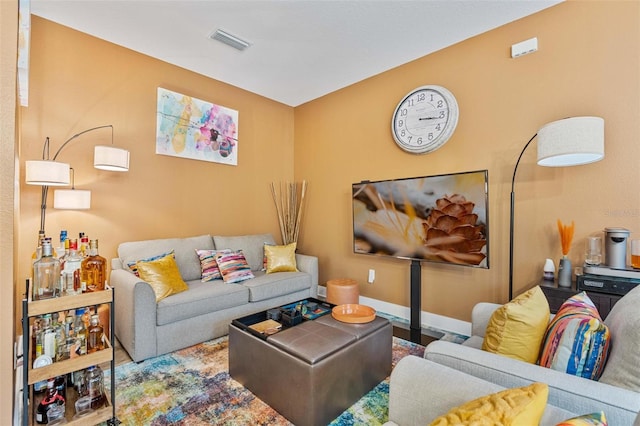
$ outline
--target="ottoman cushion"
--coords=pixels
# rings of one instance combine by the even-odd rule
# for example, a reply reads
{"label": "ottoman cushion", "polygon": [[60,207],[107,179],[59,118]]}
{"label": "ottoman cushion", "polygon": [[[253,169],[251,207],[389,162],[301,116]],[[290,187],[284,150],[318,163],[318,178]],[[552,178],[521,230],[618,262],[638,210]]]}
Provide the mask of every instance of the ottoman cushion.
{"label": "ottoman cushion", "polygon": [[267,341],[273,345],[312,365],[332,354],[356,340],[355,336],[337,328],[322,324],[315,321],[307,321],[297,326],[287,329],[269,337]]}

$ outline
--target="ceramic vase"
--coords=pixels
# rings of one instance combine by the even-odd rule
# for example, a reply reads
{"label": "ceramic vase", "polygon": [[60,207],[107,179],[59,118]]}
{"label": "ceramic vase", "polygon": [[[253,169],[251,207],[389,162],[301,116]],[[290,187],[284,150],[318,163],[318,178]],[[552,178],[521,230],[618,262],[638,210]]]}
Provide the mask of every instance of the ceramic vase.
{"label": "ceramic vase", "polygon": [[564,257],[560,259],[558,270],[558,287],[571,287],[572,283],[572,267],[571,262],[568,258]]}

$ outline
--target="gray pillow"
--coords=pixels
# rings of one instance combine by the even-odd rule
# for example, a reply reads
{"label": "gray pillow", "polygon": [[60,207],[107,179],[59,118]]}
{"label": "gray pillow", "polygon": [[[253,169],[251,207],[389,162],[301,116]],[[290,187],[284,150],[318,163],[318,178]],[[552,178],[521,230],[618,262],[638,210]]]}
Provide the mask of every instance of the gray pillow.
{"label": "gray pillow", "polygon": [[603,373],[599,381],[605,383],[639,392],[640,390],[640,286],[637,286],[614,305],[604,322],[609,327],[611,336],[611,344],[609,356]]}

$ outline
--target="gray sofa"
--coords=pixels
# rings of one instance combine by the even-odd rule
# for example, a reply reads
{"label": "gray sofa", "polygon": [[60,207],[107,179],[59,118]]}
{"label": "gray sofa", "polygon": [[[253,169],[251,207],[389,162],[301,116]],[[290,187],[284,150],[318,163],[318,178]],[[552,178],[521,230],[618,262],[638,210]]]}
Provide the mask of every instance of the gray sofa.
{"label": "gray sofa", "polygon": [[580,415],[604,410],[610,425],[622,426],[633,425],[640,408],[640,285],[621,299],[613,308],[605,320],[611,334],[611,347],[609,357],[603,373],[599,381],[594,381],[487,352],[481,350],[485,329],[493,311],[501,305],[482,303],[476,305],[472,313],[472,336],[463,345],[442,341],[433,342],[427,346],[424,355],[425,359],[487,382],[506,388],[525,386],[533,382],[543,382],[549,385],[549,405],[562,408]]}
{"label": "gray sofa", "polygon": [[[122,346],[136,362],[170,352],[228,334],[228,326],[233,319],[316,295],[318,280],[318,262],[316,257],[296,254],[297,272],[281,272],[266,274],[263,270],[263,244],[275,244],[271,234],[258,234],[241,236],[216,236],[204,235],[192,237],[125,242],[118,246],[118,257],[111,261],[110,285],[114,288],[115,300],[115,334]],[[171,251],[175,253],[176,262],[183,279],[189,286],[188,290],[168,297],[156,303],[155,294],[151,286],[133,274],[126,264]],[[242,249],[255,277],[237,284],[225,284],[221,279],[202,283],[200,263],[196,249],[226,249]]]}
{"label": "gray sofa", "polygon": [[[384,426],[426,426],[438,417],[446,413],[453,408],[480,397],[504,390],[504,387],[423,358],[410,355],[400,360],[392,372],[390,379],[388,421]],[[576,416],[576,414],[548,403],[539,425],[544,426],[555,426],[559,422]],[[608,423],[612,425],[623,425],[615,423]]]}

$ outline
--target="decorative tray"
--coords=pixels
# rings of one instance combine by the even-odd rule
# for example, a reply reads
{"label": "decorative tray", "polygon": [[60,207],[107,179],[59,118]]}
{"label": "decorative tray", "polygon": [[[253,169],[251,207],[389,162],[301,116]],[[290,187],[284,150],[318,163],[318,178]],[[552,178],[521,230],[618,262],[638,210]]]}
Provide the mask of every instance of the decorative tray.
{"label": "decorative tray", "polygon": [[372,308],[368,306],[356,304],[345,304],[336,306],[332,310],[332,316],[339,321],[349,323],[367,323],[373,321],[376,316],[376,311]]}

